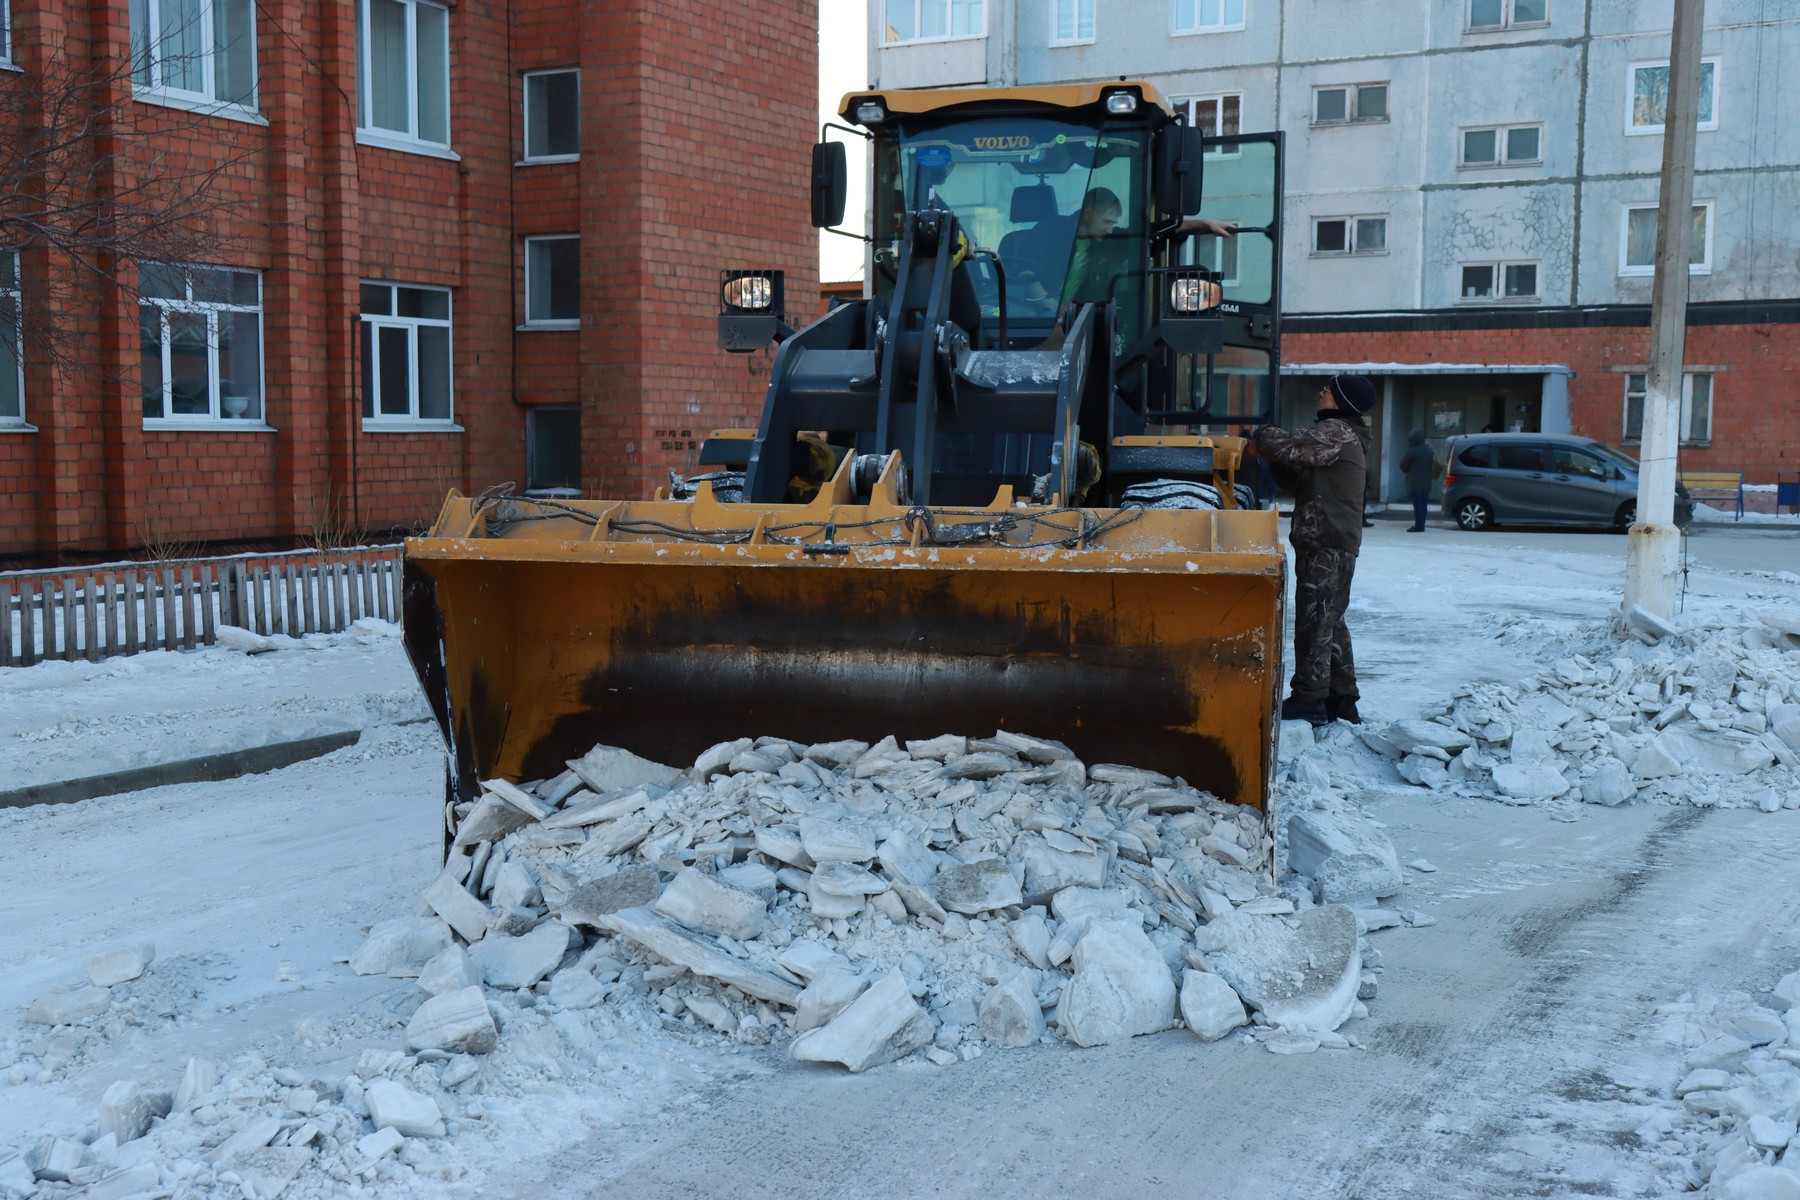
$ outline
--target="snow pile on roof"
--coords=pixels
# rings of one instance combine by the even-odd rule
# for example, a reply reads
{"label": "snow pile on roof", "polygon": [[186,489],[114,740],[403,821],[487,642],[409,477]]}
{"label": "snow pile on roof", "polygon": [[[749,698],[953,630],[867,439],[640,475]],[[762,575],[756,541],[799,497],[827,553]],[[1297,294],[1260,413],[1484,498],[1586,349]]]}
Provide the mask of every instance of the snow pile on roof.
{"label": "snow pile on roof", "polygon": [[1649,620],[1636,623],[1647,643],[1613,641],[1609,651],[1560,657],[1547,671],[1514,684],[1479,684],[1462,691],[1452,703],[1362,735],[1370,746],[1393,760],[1400,775],[1418,786],[1494,797],[1512,804],[1568,803],[1578,799],[1605,806],[1640,800],[1725,807],[1800,808],[1800,609],[1762,609],[1745,622],[1662,630]]}
{"label": "snow pile on roof", "polygon": [[1708,1194],[1725,1200],[1772,1200],[1800,1195],[1800,1136],[1795,1133],[1800,1113],[1800,970],[1776,983],[1772,1008],[1760,1005],[1741,991],[1660,1006],[1663,1039],[1685,1048],[1687,1073],[1674,1088],[1682,1108],[1675,1114],[1659,1114],[1636,1131],[1640,1141],[1686,1163],[1687,1183],[1692,1190],[1706,1184]]}

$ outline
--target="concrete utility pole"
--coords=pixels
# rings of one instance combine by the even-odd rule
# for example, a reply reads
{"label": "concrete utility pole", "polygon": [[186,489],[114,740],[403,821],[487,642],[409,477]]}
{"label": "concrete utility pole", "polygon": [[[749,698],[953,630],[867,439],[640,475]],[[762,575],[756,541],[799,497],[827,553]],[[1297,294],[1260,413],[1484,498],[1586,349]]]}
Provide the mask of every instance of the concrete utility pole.
{"label": "concrete utility pole", "polygon": [[1693,181],[1705,0],[1675,0],[1667,88],[1651,321],[1651,352],[1642,424],[1636,522],[1630,528],[1623,608],[1627,614],[1635,606],[1664,619],[1673,616],[1676,605],[1680,534],[1672,522],[1681,405],[1692,220]]}

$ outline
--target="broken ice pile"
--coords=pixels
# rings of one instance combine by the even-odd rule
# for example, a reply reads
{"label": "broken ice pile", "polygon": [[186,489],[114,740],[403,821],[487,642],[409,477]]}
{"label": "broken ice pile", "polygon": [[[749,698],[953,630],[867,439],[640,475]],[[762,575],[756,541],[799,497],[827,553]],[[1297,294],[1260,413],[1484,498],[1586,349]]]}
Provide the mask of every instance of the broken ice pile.
{"label": "broken ice pile", "polygon": [[1773,988],[1772,1007],[1762,1006],[1741,991],[1660,1006],[1664,1039],[1686,1048],[1686,1073],[1674,1089],[1682,1107],[1675,1114],[1658,1114],[1636,1131],[1640,1141],[1686,1165],[1690,1190],[1706,1185],[1708,1194],[1726,1200],[1779,1200],[1800,1195],[1800,970],[1783,977]]}
{"label": "broken ice pile", "polygon": [[1566,799],[1611,806],[1637,797],[1655,801],[1774,809],[1800,807],[1800,610],[1758,610],[1748,624],[1695,627],[1651,645],[1623,645],[1604,660],[1576,655],[1559,659],[1546,672],[1513,685],[1481,684],[1460,691],[1452,704],[1379,730],[1364,726],[1364,741],[1390,758],[1403,778],[1422,787],[1494,794],[1505,802],[1524,805]]}
{"label": "broken ice pile", "polygon": [[377,925],[352,964],[358,971],[415,974],[428,998],[406,1031],[413,1049],[479,1053],[494,1046],[488,998],[518,991],[543,1011],[648,1001],[668,1022],[752,1044],[784,1043],[794,1059],[838,1063],[855,1072],[917,1053],[940,1065],[1054,1036],[1088,1047],[1185,1024],[1210,1040],[1255,1019],[1264,1034],[1279,1026],[1344,1044],[1332,1031],[1353,1012],[1364,976],[1355,916],[1343,908],[1300,911],[1273,891],[1262,816],[1145,769],[1082,762],[1060,744],[1002,731],[992,738],[802,744],[768,737],[721,743],[680,771],[601,745],[554,778],[522,786],[491,780],[479,800],[461,806],[447,869],[424,893],[430,915]]}

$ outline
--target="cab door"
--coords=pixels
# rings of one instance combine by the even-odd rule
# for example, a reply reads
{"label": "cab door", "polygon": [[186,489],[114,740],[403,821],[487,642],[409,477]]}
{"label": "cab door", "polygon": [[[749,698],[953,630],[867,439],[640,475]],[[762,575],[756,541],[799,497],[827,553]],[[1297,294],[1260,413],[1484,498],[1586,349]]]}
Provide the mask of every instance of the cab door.
{"label": "cab door", "polygon": [[1236,224],[1236,235],[1229,238],[1189,235],[1173,256],[1181,263],[1204,266],[1220,273],[1222,288],[1223,348],[1215,354],[1195,355],[1178,380],[1175,397],[1181,423],[1247,425],[1273,421],[1280,375],[1280,296],[1284,134],[1278,131],[1203,138],[1202,202],[1199,216]]}

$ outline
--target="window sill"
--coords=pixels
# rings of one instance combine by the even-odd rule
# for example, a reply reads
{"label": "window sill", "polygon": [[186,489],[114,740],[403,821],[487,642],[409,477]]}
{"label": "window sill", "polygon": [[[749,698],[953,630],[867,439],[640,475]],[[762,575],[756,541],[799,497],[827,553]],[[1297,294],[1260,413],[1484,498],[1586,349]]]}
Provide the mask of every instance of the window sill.
{"label": "window sill", "polygon": [[133,91],[133,98],[140,102],[265,127],[270,123],[257,110],[240,104],[207,100],[154,89]]}
{"label": "window sill", "polygon": [[1197,28],[1191,29],[1173,29],[1170,35],[1175,37],[1192,36],[1201,36],[1242,31],[1247,27],[1243,24],[1229,26]]}
{"label": "window sill", "polygon": [[1543,159],[1536,160],[1511,160],[1503,162],[1458,163],[1458,169],[1465,171],[1488,171],[1512,168],[1542,167]]}
{"label": "window sill", "polygon": [[979,34],[955,35],[938,37],[903,39],[882,43],[880,49],[886,49],[924,45],[933,45],[954,42],[984,40],[987,36],[985,30]]}
{"label": "window sill", "polygon": [[147,431],[229,433],[277,433],[275,428],[257,420],[226,418],[144,418],[142,427]]}
{"label": "window sill", "polygon": [[1384,250],[1330,251],[1311,251],[1309,257],[1316,259],[1342,259],[1376,257],[1387,256],[1390,251]]}
{"label": "window sill", "polygon": [[24,68],[8,59],[0,58],[0,70],[6,70],[24,74]]}
{"label": "window sill", "polygon": [[362,432],[391,433],[462,433],[465,429],[453,421],[417,420],[400,418],[378,419],[364,418],[361,425]]}
{"label": "window sill", "polygon": [[[1624,268],[1619,271],[1619,278],[1653,278],[1655,273],[1654,266]],[[1689,268],[1689,276],[1709,276],[1711,272],[1710,265],[1703,267],[1696,265]]]}
{"label": "window sill", "polygon": [[0,422],[0,435],[11,434],[34,434],[38,432],[37,427],[21,422],[8,422]]}
{"label": "window sill", "polygon": [[523,158],[515,162],[515,167],[522,167],[553,164],[575,163],[580,161],[580,154],[573,154],[569,155],[554,155]]}
{"label": "window sill", "polygon": [[460,162],[462,157],[445,145],[420,141],[401,135],[359,128],[356,133],[356,144],[441,159]]}
{"label": "window sill", "polygon": [[[1666,128],[1663,124],[1652,126],[1627,126],[1625,130],[1626,136],[1661,136]],[[1696,124],[1696,133],[1716,131],[1719,127],[1717,121],[1709,124]]]}
{"label": "window sill", "polygon": [[1484,297],[1460,297],[1454,302],[1459,305],[1474,306],[1533,305],[1541,303],[1541,296],[1534,296]]}
{"label": "window sill", "polygon": [[1328,128],[1384,124],[1390,122],[1391,117],[1378,117],[1357,118],[1349,119],[1336,119],[1311,122],[1311,128]]}
{"label": "window sill", "polygon": [[1467,27],[1464,32],[1471,35],[1503,33],[1521,30],[1546,29],[1550,27],[1550,21],[1519,22],[1505,25],[1496,25],[1476,27]]}
{"label": "window sill", "polygon": [[1092,37],[1080,39],[1066,40],[1050,40],[1047,44],[1049,48],[1064,48],[1094,45],[1097,40]]}
{"label": "window sill", "polygon": [[581,321],[577,320],[546,321],[528,322],[515,326],[515,332],[556,331],[564,331],[577,330],[581,329]]}

